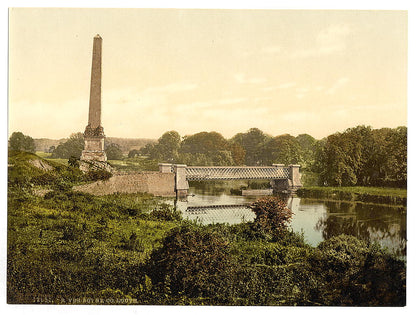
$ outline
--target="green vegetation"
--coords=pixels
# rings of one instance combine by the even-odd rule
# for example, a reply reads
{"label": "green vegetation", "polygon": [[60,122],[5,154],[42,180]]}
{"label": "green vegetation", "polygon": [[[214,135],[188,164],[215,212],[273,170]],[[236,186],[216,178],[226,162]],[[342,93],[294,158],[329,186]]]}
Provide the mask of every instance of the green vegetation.
{"label": "green vegetation", "polygon": [[388,196],[406,198],[407,194],[407,189],[400,188],[378,187],[352,186],[354,187],[330,187],[314,186],[310,186],[305,188],[301,188],[301,191],[305,190],[306,191],[319,191],[326,192],[329,194],[337,192],[343,192],[359,194],[365,195],[363,194],[378,196]]}
{"label": "green vegetation", "polygon": [[372,130],[372,127],[358,126],[357,127],[348,129],[342,133],[339,132],[329,136],[318,143],[315,160],[314,169],[319,175],[320,181],[320,185],[329,186],[387,186],[405,188],[407,181],[407,127],[399,127],[394,129],[386,128]]}
{"label": "green vegetation", "polygon": [[9,139],[9,143],[8,143],[10,151],[11,150],[16,150],[30,152],[34,153],[35,151],[35,144],[33,139],[29,136],[25,135],[21,132],[13,132]]}
{"label": "green vegetation", "polygon": [[[15,132],[9,140],[8,206],[7,298],[9,303],[103,304],[252,305],[322,305],[401,306],[406,304],[406,262],[373,244],[345,235],[329,237],[316,248],[307,245],[300,234],[295,233],[288,228],[292,213],[279,198],[265,198],[250,205],[257,216],[253,222],[232,225],[220,224],[203,226],[182,219],[180,211],[149,194],[117,194],[99,197],[72,191],[72,185],[109,177],[109,173],[92,171],[84,174],[76,166],[83,147],[82,133],[75,134],[55,148],[51,154],[34,155],[31,138]],[[363,202],[406,204],[406,189],[370,187],[371,185],[405,187],[407,180],[407,128],[373,130],[369,127],[359,126],[320,140],[305,134],[295,137],[288,135],[271,137],[255,127],[228,140],[216,132],[204,132],[181,138],[176,131],[166,132],[155,144],[149,143],[141,149],[131,150],[127,158],[123,157],[119,146],[110,144],[107,149],[111,164],[119,171],[158,170],[158,162],[167,162],[203,165],[269,165],[273,163],[301,163],[304,183],[310,186],[298,192],[302,196]],[[266,183],[250,182],[250,188],[263,187]],[[324,184],[338,187],[315,187]]]}
{"label": "green vegetation", "polygon": [[53,153],[44,152],[40,151],[36,151],[35,154],[40,157],[43,158],[50,158],[52,154]]}
{"label": "green vegetation", "polygon": [[[405,188],[407,184],[407,127],[373,129],[368,126],[358,126],[344,131],[335,133],[325,138],[318,140],[307,134],[301,134],[296,137],[286,134],[273,137],[266,134],[257,128],[252,128],[243,133],[238,133],[229,139],[225,139],[219,132],[202,132],[181,137],[176,131],[169,131],[163,134],[155,143],[149,142],[139,149],[135,147],[130,148],[127,157],[124,157],[121,146],[111,142],[106,144],[106,150],[108,157],[117,169],[127,171],[157,170],[157,164],[163,162],[193,165],[242,165],[301,164],[303,186],[329,186],[338,187],[359,186],[388,187]],[[58,145],[52,152],[52,158],[68,159],[72,157],[79,158],[84,145],[82,133],[73,134],[64,142]],[[11,138],[13,143],[22,143],[25,136],[20,133],[21,141],[15,141],[16,135]],[[55,160],[66,164],[65,160]]]}
{"label": "green vegetation", "polygon": [[181,138],[177,132],[171,131],[164,134],[156,144],[149,144],[139,150],[131,150],[128,156],[133,157],[141,155],[160,162],[181,163],[189,165],[246,165],[301,164],[302,180],[305,186],[375,186],[405,188],[407,183],[407,127],[374,129],[366,126],[357,126],[331,135],[321,140],[317,140],[306,134],[301,134],[296,137],[286,134],[273,137],[256,128],[252,128],[244,133],[239,133],[228,140],[216,132],[202,132]]}
{"label": "green vegetation", "polygon": [[108,147],[105,148],[105,152],[109,160],[120,160],[123,158],[123,154],[121,150],[120,146],[114,143],[112,143],[106,146]]}
{"label": "green vegetation", "polygon": [[300,197],[327,200],[340,200],[348,202],[358,202],[389,205],[406,207],[407,203],[407,189],[393,188],[367,187],[358,186],[350,187],[321,187],[310,187],[302,188],[297,191],[297,195]]}
{"label": "green vegetation", "polygon": [[80,158],[82,151],[84,148],[84,137],[82,133],[78,132],[78,133],[71,134],[69,138],[65,142],[61,142],[52,152],[51,158],[69,159],[72,156],[78,158]]}
{"label": "green vegetation", "polygon": [[[333,237],[314,248],[305,243],[302,236],[288,229],[291,213],[279,198],[266,198],[251,205],[257,216],[254,222],[235,225],[220,224],[204,226],[182,220],[180,213],[161,199],[145,194],[117,194],[106,196],[97,196],[71,191],[71,185],[87,179],[77,169],[53,163],[33,154],[13,151],[9,157],[8,214],[7,298],[9,303],[102,304],[292,305],[402,305],[406,303],[405,291],[406,287],[405,262],[373,245],[345,235]],[[42,197],[33,193],[37,188],[49,188],[48,192]]]}

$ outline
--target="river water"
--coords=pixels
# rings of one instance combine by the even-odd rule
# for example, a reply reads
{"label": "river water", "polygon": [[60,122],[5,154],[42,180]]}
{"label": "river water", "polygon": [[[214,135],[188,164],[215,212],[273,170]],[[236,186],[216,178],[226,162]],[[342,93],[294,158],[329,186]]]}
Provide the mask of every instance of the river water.
{"label": "river water", "polygon": [[[353,235],[365,241],[377,242],[390,251],[401,256],[406,256],[406,210],[402,207],[351,202],[322,200],[301,198],[295,196],[288,198],[287,203],[294,215],[290,226],[294,231],[303,233],[306,242],[314,246],[331,237],[341,234]],[[176,207],[182,211],[184,217],[204,224],[217,223],[224,223],[235,224],[254,220],[255,215],[246,205],[263,196],[242,196],[232,195],[223,187],[204,186],[198,185],[198,187],[191,187],[187,201],[176,201]]]}

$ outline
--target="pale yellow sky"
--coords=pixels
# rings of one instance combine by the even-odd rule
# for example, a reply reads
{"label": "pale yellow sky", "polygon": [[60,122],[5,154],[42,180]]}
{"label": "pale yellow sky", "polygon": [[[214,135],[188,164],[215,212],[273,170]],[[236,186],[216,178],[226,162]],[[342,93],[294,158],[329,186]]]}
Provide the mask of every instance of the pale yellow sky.
{"label": "pale yellow sky", "polygon": [[102,120],[106,136],[157,138],[169,130],[176,130],[182,135],[205,131],[218,131],[228,138],[255,126],[272,135],[307,133],[317,138],[361,124],[370,125],[375,128],[407,125],[407,15],[405,11],[383,11],[205,10],[143,9],[15,9],[9,10],[9,133],[20,131],[33,137],[63,138],[86,127],[88,115],[89,86],[93,37],[98,33],[103,39],[103,67]]}

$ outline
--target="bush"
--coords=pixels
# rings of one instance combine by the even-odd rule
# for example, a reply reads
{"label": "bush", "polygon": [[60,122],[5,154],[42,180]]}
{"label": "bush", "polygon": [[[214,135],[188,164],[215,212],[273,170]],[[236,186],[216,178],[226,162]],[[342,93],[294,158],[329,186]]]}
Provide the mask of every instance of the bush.
{"label": "bush", "polygon": [[369,245],[353,236],[339,235],[321,243],[308,259],[311,271],[315,274],[321,284],[317,289],[315,299],[319,304],[329,305],[382,306],[401,306],[406,304],[406,292],[405,263],[384,252],[377,246]]}
{"label": "bush", "polygon": [[286,203],[278,197],[268,197],[257,200],[250,207],[256,215],[254,222],[254,226],[260,231],[268,238],[276,239],[282,236],[287,230],[288,224],[290,223],[292,216],[292,211],[286,207]]}
{"label": "bush", "polygon": [[197,297],[202,296],[213,297],[218,296],[218,290],[227,287],[227,271],[232,264],[230,250],[228,241],[217,233],[198,227],[192,226],[188,224],[184,224],[170,231],[164,240],[161,248],[153,252],[145,267],[145,271],[150,277],[153,284],[169,283],[169,288],[174,295],[181,293],[189,297]]}
{"label": "bush", "polygon": [[80,164],[79,166],[79,159],[77,157],[73,156],[71,156],[68,160],[68,165],[70,165],[70,166],[75,168],[79,168]]}
{"label": "bush", "polygon": [[90,181],[105,180],[107,180],[112,177],[112,173],[105,170],[91,170],[86,173],[86,179]]}
{"label": "bush", "polygon": [[163,203],[156,208],[151,212],[151,216],[156,219],[158,220],[169,221],[180,221],[182,218],[181,212],[178,210],[167,204]]}
{"label": "bush", "polygon": [[132,232],[128,240],[124,237],[122,238],[121,242],[122,243],[116,247],[127,250],[143,252],[144,250],[144,246],[142,240],[140,240],[135,232]]}

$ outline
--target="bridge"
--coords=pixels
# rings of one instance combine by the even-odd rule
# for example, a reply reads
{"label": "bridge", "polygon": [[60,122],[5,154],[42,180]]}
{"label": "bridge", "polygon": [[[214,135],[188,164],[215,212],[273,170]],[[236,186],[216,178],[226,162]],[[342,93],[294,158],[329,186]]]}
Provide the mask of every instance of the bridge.
{"label": "bridge", "polygon": [[182,164],[159,163],[159,171],[162,173],[175,173],[175,190],[178,197],[183,197],[188,194],[189,186],[189,181],[229,180],[270,180],[274,190],[281,191],[295,192],[302,185],[300,180],[299,165],[291,165],[285,166],[282,164],[274,164],[271,166],[189,166]]}

